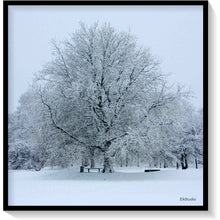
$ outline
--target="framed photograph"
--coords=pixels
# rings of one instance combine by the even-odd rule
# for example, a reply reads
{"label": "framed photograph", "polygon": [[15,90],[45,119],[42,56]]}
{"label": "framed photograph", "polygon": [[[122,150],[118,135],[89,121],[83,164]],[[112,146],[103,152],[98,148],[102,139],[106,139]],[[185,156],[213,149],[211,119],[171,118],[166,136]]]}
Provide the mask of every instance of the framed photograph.
{"label": "framed photograph", "polygon": [[208,210],[208,1],[49,1],[4,1],[4,210]]}

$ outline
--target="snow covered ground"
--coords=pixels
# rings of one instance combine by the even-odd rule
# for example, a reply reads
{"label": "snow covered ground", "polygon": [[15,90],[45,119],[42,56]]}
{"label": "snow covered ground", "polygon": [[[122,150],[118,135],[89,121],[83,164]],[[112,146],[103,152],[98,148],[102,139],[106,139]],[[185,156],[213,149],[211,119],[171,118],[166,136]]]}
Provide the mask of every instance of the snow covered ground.
{"label": "snow covered ground", "polygon": [[[79,168],[59,169],[54,169],[46,168],[38,172],[34,171],[9,171],[9,205],[150,205],[178,205],[182,206],[187,205],[202,205],[203,197],[203,169],[197,169],[179,170],[173,169],[162,169],[159,172],[145,173],[143,168],[121,168],[115,169],[116,173],[106,174],[94,172],[90,173],[79,173]],[[181,200],[183,197],[185,200]]]}

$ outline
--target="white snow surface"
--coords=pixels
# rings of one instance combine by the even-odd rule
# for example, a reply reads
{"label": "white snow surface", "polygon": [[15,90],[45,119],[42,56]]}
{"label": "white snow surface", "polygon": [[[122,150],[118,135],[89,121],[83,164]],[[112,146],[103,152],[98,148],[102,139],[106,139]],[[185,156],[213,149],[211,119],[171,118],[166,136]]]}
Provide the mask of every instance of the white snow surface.
{"label": "white snow surface", "polygon": [[[140,168],[116,168],[114,173],[100,173],[96,172],[86,173],[80,173],[78,168],[59,169],[45,168],[40,171],[31,171],[23,170],[9,171],[9,205],[13,206],[26,205],[44,205],[87,206],[91,205],[103,206],[122,205],[126,206],[133,205],[144,206],[159,205],[197,206],[203,204],[203,169],[189,169],[185,170],[167,169],[162,169],[157,172],[146,173],[144,167]],[[187,201],[181,201],[180,197],[191,199]]]}

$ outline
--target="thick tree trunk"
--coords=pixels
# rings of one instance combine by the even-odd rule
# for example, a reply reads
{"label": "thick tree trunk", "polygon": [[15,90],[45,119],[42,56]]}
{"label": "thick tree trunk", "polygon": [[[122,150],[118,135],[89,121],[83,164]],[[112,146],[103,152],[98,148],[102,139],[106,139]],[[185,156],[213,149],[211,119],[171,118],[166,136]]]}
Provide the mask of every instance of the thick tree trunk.
{"label": "thick tree trunk", "polygon": [[110,173],[114,172],[113,167],[112,159],[109,155],[105,154],[104,159],[103,171],[101,172],[106,173]]}
{"label": "thick tree trunk", "polygon": [[110,173],[114,172],[113,165],[112,157],[111,156],[109,152],[109,150],[111,143],[109,140],[105,145],[104,159],[103,170],[102,172],[105,173]]}
{"label": "thick tree trunk", "polygon": [[188,167],[187,157],[186,159],[187,155],[186,154],[182,154],[181,157],[181,165],[182,169],[187,169]]}
{"label": "thick tree trunk", "polygon": [[185,155],[181,154],[181,165],[182,169],[185,169],[184,160],[184,156]]}

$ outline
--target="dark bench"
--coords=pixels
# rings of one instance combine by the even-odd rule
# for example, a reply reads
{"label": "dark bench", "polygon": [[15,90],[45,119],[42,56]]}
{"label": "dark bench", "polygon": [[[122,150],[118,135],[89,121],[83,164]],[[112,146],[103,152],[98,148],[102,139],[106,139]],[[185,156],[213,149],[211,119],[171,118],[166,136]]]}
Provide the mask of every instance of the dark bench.
{"label": "dark bench", "polygon": [[84,170],[86,170],[87,169],[89,173],[90,171],[91,170],[98,170],[99,173],[102,169],[103,168],[86,168],[85,166]]}
{"label": "dark bench", "polygon": [[160,171],[160,169],[149,169],[145,170],[145,172],[151,172]]}

